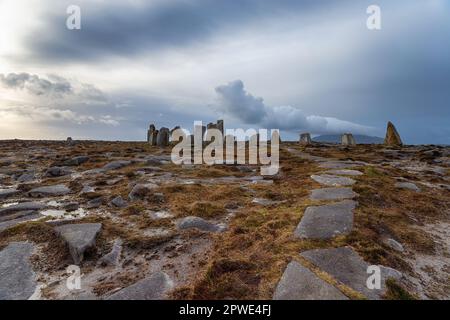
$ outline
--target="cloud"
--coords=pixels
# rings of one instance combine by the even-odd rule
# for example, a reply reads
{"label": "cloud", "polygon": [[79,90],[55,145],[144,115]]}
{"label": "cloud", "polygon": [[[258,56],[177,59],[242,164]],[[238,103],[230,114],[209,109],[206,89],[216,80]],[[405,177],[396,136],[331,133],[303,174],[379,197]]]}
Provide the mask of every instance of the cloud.
{"label": "cloud", "polygon": [[219,98],[219,107],[225,114],[241,121],[247,124],[258,125],[267,128],[274,128],[287,131],[308,131],[314,134],[320,134],[331,133],[335,134],[347,132],[351,132],[357,134],[366,134],[372,132],[373,128],[346,121],[331,117],[326,117],[315,115],[305,115],[302,110],[289,106],[278,106],[272,107],[265,105],[263,98],[255,97],[251,94],[245,91],[243,81],[237,80],[224,85],[219,86],[215,90]]}
{"label": "cloud", "polygon": [[72,93],[72,87],[70,83],[63,78],[55,78],[54,82],[39,77],[39,76],[26,73],[11,73],[7,75],[0,74],[0,83],[7,88],[14,89],[19,89],[26,90],[34,95],[55,95],[59,96],[64,94],[68,94]]}

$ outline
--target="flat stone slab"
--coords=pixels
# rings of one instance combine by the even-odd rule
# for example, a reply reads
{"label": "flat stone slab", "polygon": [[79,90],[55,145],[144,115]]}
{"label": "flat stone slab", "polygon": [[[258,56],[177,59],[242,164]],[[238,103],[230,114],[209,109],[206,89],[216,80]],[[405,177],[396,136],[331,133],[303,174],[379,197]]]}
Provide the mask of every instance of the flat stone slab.
{"label": "flat stone slab", "polygon": [[352,185],[356,183],[356,181],[350,178],[346,177],[334,176],[336,175],[321,174],[323,175],[312,175],[311,178],[317,182],[323,185],[334,187],[343,186],[348,186]]}
{"label": "flat stone slab", "polygon": [[359,167],[364,165],[363,163],[355,162],[335,161],[327,161],[319,164],[319,167],[326,169],[345,169]]}
{"label": "flat stone slab", "polygon": [[365,296],[370,299],[380,299],[387,289],[385,283],[388,278],[393,278],[398,279],[402,277],[401,273],[393,269],[381,266],[380,265],[381,277],[381,289],[369,289],[367,286],[367,278],[374,273],[367,273],[369,265],[351,248],[347,247],[340,247],[342,248],[322,249],[317,249],[308,251],[301,253],[301,256],[332,276],[337,280]]}
{"label": "flat stone slab", "polygon": [[225,230],[224,226],[217,225],[207,221],[199,217],[191,216],[180,219],[177,224],[178,229],[197,229],[202,231],[211,232],[221,232]]}
{"label": "flat stone slab", "polygon": [[29,195],[32,197],[39,197],[56,196],[60,196],[65,195],[71,192],[69,188],[64,185],[54,185],[52,186],[46,186],[33,189],[29,191]]}
{"label": "flat stone slab", "polygon": [[15,226],[22,223],[33,220],[43,217],[43,216],[37,213],[28,214],[28,211],[27,214],[17,218],[1,222],[0,223],[0,232]]}
{"label": "flat stone slab", "polygon": [[313,190],[310,196],[310,199],[315,200],[338,200],[351,199],[355,198],[358,194],[354,192],[351,188],[346,187],[342,188],[334,187],[330,187],[332,188],[326,188]]}
{"label": "flat stone slab", "polygon": [[341,235],[347,234],[352,230],[353,224],[353,211],[357,203],[351,200],[346,200],[339,203],[321,206],[308,207],[305,212],[299,224],[294,232],[294,236],[297,238],[308,239],[329,239]]}
{"label": "flat stone slab", "polygon": [[395,184],[395,187],[401,189],[405,189],[417,192],[420,192],[421,190],[418,186],[413,183],[407,182],[399,182]]}
{"label": "flat stone slab", "polygon": [[35,278],[35,274],[29,260],[34,248],[33,244],[25,242],[13,242],[0,252],[0,300],[26,300],[30,298],[36,289],[37,284]]}
{"label": "flat stone slab", "polygon": [[125,160],[124,160],[117,160],[119,161],[114,161],[107,164],[101,168],[101,170],[106,171],[115,170],[120,169],[129,165],[133,162]]}
{"label": "flat stone slab", "polygon": [[36,202],[23,202],[0,209],[0,217],[22,211],[36,211],[44,209],[46,205]]}
{"label": "flat stone slab", "polygon": [[274,300],[347,300],[349,299],[336,288],[318,277],[312,272],[294,260],[288,264],[278,284],[273,297]]}
{"label": "flat stone slab", "polygon": [[0,189],[0,199],[5,199],[12,196],[16,195],[20,193],[21,192],[15,189]]}
{"label": "flat stone slab", "polygon": [[162,272],[157,272],[146,278],[109,296],[106,300],[161,300],[165,298],[169,290],[173,288],[173,283],[170,278],[166,273]]}
{"label": "flat stone slab", "polygon": [[102,225],[101,223],[88,223],[84,224],[69,224],[56,227],[55,229],[67,243],[69,247],[69,250],[75,264],[81,263],[84,257],[84,253],[86,250],[95,246],[95,241],[97,236],[101,229]]}
{"label": "flat stone slab", "polygon": [[324,173],[328,174],[335,175],[354,176],[360,176],[364,174],[362,172],[357,170],[343,169],[337,169],[335,170],[330,170]]}

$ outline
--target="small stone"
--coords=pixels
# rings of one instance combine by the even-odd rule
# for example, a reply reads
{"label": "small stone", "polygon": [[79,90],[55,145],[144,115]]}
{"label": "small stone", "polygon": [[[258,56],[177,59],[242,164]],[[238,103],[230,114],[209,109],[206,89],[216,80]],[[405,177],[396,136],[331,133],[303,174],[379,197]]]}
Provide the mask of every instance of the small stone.
{"label": "small stone", "polygon": [[289,263],[280,280],[275,291],[273,299],[276,300],[348,300],[348,298],[332,285],[319,278],[312,272],[295,261]]}
{"label": "small stone", "polygon": [[189,217],[182,218],[177,224],[178,229],[190,229],[194,228],[202,231],[211,232],[221,232],[225,230],[225,227],[213,224],[201,218],[193,216],[189,216]]}
{"label": "small stone", "polygon": [[103,171],[107,171],[120,169],[131,164],[131,161],[121,160],[117,160],[119,161],[114,161],[107,164],[102,168]]}
{"label": "small stone", "polygon": [[163,272],[158,272],[153,274],[149,277],[139,281],[138,282],[115,293],[108,297],[107,300],[161,300],[167,298],[167,294],[173,287],[173,282],[167,274]]}
{"label": "small stone", "polygon": [[56,227],[55,229],[68,244],[70,253],[75,264],[80,264],[84,258],[84,254],[86,250],[95,246],[95,242],[96,238],[102,227],[102,223],[88,223],[84,224],[70,224]]}
{"label": "small stone", "polygon": [[75,202],[70,202],[72,203],[68,203],[63,205],[63,209],[69,212],[71,212],[75,211],[79,209],[79,204]]}
{"label": "small stone", "polygon": [[395,250],[399,252],[404,252],[404,248],[402,244],[401,244],[397,241],[391,238],[389,238],[383,241],[386,245]]}
{"label": "small stone", "polygon": [[60,196],[65,195],[71,192],[69,188],[64,185],[54,185],[52,186],[46,186],[33,189],[29,191],[29,195],[32,197],[41,197],[56,196]]}
{"label": "small stone", "polygon": [[103,266],[118,266],[122,251],[122,247],[123,241],[120,239],[116,239],[110,252],[101,258],[99,262]]}
{"label": "small stone", "polygon": [[62,167],[52,167],[47,170],[45,175],[48,177],[59,177],[69,175],[73,172],[72,171],[66,168]]}
{"label": "small stone", "polygon": [[115,206],[115,207],[122,208],[127,206],[127,202],[120,196],[118,196],[114,198],[111,202],[111,204]]}
{"label": "small stone", "polygon": [[150,184],[136,184],[133,188],[129,194],[129,199],[132,200],[137,200],[145,198],[153,189],[157,188],[157,185],[149,183]]}
{"label": "small stone", "polygon": [[33,270],[30,262],[30,258],[34,249],[33,244],[26,242],[11,242],[7,247],[0,252],[0,300],[26,300],[31,297],[37,287],[36,276]]}
{"label": "small stone", "polygon": [[321,174],[323,175],[312,175],[311,178],[317,182],[323,185],[334,187],[344,186],[348,186],[352,185],[356,183],[356,181],[352,179],[347,177],[343,177],[325,174]]}
{"label": "small stone", "polygon": [[418,186],[413,183],[405,182],[399,182],[395,184],[396,188],[403,189],[412,190],[410,191],[420,192],[421,190]]}
{"label": "small stone", "polygon": [[103,201],[104,201],[103,197],[98,197],[96,198],[91,200],[87,202],[87,209],[93,209],[98,208],[103,205]]}
{"label": "small stone", "polygon": [[17,178],[17,182],[22,183],[30,182],[31,181],[35,180],[35,173],[33,172],[29,172],[31,173],[25,173],[20,176]]}

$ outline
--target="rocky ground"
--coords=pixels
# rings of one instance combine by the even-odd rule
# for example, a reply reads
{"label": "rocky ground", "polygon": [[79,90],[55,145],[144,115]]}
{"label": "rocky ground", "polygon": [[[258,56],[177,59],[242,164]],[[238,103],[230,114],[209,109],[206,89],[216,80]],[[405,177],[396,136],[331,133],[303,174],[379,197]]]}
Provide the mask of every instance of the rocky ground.
{"label": "rocky ground", "polygon": [[[2,141],[0,145],[0,299],[411,299],[450,299],[450,293],[450,149],[436,146],[413,146],[396,149],[372,145],[349,147],[326,145],[301,146],[295,143],[281,143],[280,174],[264,178],[259,175],[259,167],[242,165],[216,166],[173,165],[170,160],[170,148],[160,149],[143,143],[111,142],[92,142]],[[367,289],[367,269],[371,265],[379,266],[382,274],[381,289]],[[81,269],[81,289],[70,290],[67,285],[69,265],[78,265]]]}

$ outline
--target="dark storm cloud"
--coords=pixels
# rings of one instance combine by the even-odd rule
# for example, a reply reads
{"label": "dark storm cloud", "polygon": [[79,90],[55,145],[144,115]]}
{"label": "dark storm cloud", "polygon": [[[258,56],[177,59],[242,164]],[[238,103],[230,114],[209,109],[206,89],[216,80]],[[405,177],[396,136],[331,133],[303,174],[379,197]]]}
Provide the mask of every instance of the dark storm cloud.
{"label": "dark storm cloud", "polygon": [[[222,0],[193,0],[189,1],[161,1],[156,4],[152,3],[135,6],[129,3],[120,4],[105,2],[100,6],[96,3],[86,3],[81,5],[82,29],[76,31],[66,29],[65,24],[66,19],[65,8],[72,2],[62,2],[58,4],[60,13],[42,17],[44,24],[43,29],[37,29],[27,37],[25,44],[28,48],[30,55],[44,61],[59,62],[63,61],[104,59],[110,55],[115,56],[127,56],[152,51],[180,47],[202,42],[225,29],[229,31],[238,33],[242,27],[256,20],[284,14],[295,11],[307,11],[318,7],[317,1],[311,0],[242,0],[238,1]],[[325,1],[322,5],[335,4],[336,0]]]}

